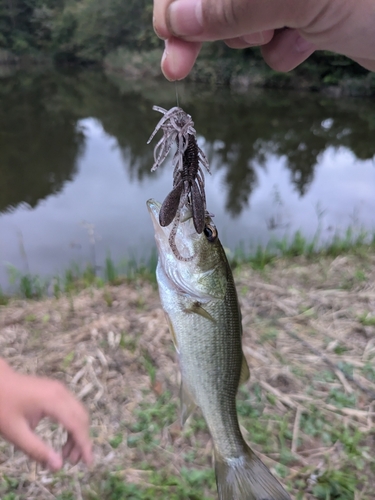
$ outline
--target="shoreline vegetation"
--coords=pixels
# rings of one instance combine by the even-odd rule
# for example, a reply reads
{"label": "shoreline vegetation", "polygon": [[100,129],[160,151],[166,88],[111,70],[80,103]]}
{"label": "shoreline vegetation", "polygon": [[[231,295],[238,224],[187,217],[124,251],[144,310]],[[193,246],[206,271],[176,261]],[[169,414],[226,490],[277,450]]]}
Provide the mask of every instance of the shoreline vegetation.
{"label": "shoreline vegetation", "polygon": [[[77,293],[87,288],[102,288],[107,284],[115,286],[140,280],[156,284],[155,273],[157,262],[157,253],[155,247],[148,257],[140,260],[132,257],[124,259],[116,264],[109,254],[101,266],[96,262],[89,262],[84,266],[74,263],[61,274],[48,277],[43,277],[30,272],[24,273],[10,264],[7,265],[8,285],[10,291],[6,294],[0,286],[0,306],[5,305],[14,297],[39,300],[51,296],[58,298],[65,294]],[[254,246],[242,244],[233,250],[226,248],[228,260],[233,270],[244,265],[248,265],[253,269],[263,271],[267,265],[271,265],[279,259],[302,257],[309,263],[325,257],[335,258],[347,254],[360,255],[375,253],[375,234],[349,227],[343,235],[336,234],[329,240],[322,242],[319,229],[311,240],[307,240],[299,230],[292,237],[279,239],[271,238],[266,246]],[[27,257],[25,254],[25,264],[28,269]],[[94,247],[91,254],[95,255]]]}
{"label": "shoreline vegetation", "polygon": [[[269,67],[260,59],[254,48],[253,54],[245,58],[231,57],[226,52],[216,57],[212,57],[209,50],[203,50],[193,69],[186,79],[187,82],[203,83],[214,86],[219,85],[228,86],[237,91],[244,92],[252,88],[263,88],[319,92],[334,98],[345,96],[358,97],[370,97],[375,95],[375,74],[362,69],[358,66],[355,71],[347,70],[348,61],[345,57],[327,53],[315,56],[315,58],[307,61],[289,73],[276,72]],[[104,58],[103,65],[105,71],[110,74],[116,74],[126,79],[163,78],[160,68],[161,49],[156,49],[146,52],[135,52],[123,47],[119,47]]]}
{"label": "shoreline vegetation", "polygon": [[[190,74],[184,81],[188,82],[201,83],[212,86],[228,86],[237,92],[245,92],[252,88],[262,88],[318,92],[333,98],[347,97],[371,97],[375,95],[375,74],[362,69],[358,66],[355,71],[346,69],[350,66],[345,57],[326,53],[304,63],[292,71],[287,73],[277,72],[268,67],[259,57],[234,58],[226,54],[213,57],[208,50],[203,50]],[[42,53],[36,53],[18,56],[11,52],[0,48],[0,78],[9,76],[19,70],[31,70],[36,67],[97,67],[103,69],[106,74],[115,76],[128,80],[165,80],[160,69],[161,48],[156,48],[148,51],[134,50],[120,46],[103,57],[102,61],[66,61],[59,63],[55,61],[53,57]]]}
{"label": "shoreline vegetation", "polygon": [[[244,352],[251,370],[250,380],[239,390],[237,406],[243,436],[285,486],[295,500],[372,500],[375,486],[374,434],[375,358],[375,237],[349,230],[342,238],[336,238],[320,250],[297,233],[292,240],[278,243],[278,255],[260,247],[251,260],[243,248],[230,256],[242,311]],[[66,465],[58,474],[52,474],[33,464],[8,444],[0,440],[0,497],[5,500],[74,500],[116,500],[123,498],[138,500],[212,500],[217,497],[212,461],[212,445],[203,417],[197,410],[182,430],[179,424],[178,380],[176,356],[150,269],[122,279],[108,257],[106,265],[107,283],[88,273],[66,281],[72,285],[55,296],[32,300],[12,298],[0,310],[0,343],[2,353],[14,368],[26,373],[58,378],[89,408],[95,457],[93,468]],[[37,433],[57,447],[65,440],[61,429],[43,420]]]}

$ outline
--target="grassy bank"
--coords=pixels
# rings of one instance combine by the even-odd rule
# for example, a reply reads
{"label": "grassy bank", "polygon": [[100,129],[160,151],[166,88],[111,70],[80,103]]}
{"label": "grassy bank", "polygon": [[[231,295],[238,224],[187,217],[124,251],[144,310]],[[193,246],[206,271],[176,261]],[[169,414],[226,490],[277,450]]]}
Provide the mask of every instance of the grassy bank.
{"label": "grassy bank", "polygon": [[[244,327],[244,349],[252,371],[251,380],[239,391],[238,410],[246,438],[298,500],[371,499],[375,481],[375,462],[370,451],[374,444],[375,348],[375,239],[366,233],[355,234],[349,229],[343,238],[335,237],[323,248],[319,248],[317,238],[309,242],[298,233],[290,240],[274,241],[250,255],[243,247],[230,255],[241,303]],[[30,470],[27,460],[4,443],[0,443],[0,495],[3,500],[56,498],[62,500],[81,498],[87,500],[128,498],[146,500],[155,498],[188,499],[215,499],[215,483],[212,468],[212,448],[204,421],[198,413],[183,431],[177,425],[178,401],[177,366],[155,287],[152,283],[155,264],[155,256],[141,265],[132,260],[117,267],[108,256],[100,278],[90,266],[85,270],[71,269],[55,285],[53,297],[35,302],[12,298],[1,308],[0,333],[2,352],[14,366],[25,372],[42,374],[62,379],[89,406],[93,419],[92,431],[97,460],[94,470],[66,466],[63,472],[52,476],[37,467]],[[13,271],[21,295],[42,298],[49,287],[37,285],[38,278],[18,275]],[[44,422],[39,431],[56,445],[64,438],[61,430]]]}
{"label": "grassy bank", "polygon": [[[28,299],[41,299],[47,296],[58,298],[63,294],[77,293],[82,290],[89,287],[102,288],[107,284],[118,285],[138,280],[145,280],[155,283],[155,273],[157,261],[157,252],[154,248],[148,258],[139,260],[132,258],[124,259],[116,264],[109,254],[102,266],[90,263],[85,266],[72,264],[64,273],[50,277],[44,277],[34,274],[21,272],[9,264],[7,269],[10,288],[13,295]],[[331,240],[321,243],[320,238],[320,231],[310,240],[306,239],[299,230],[291,238],[286,236],[281,239],[272,238],[266,246],[248,247],[241,245],[233,250],[226,249],[229,261],[233,269],[244,264],[250,265],[253,269],[262,270],[269,264],[280,258],[289,258],[303,256],[309,261],[314,261],[322,257],[335,257],[349,254],[364,255],[375,250],[375,234],[349,227],[343,235],[334,235]],[[11,296],[6,294],[0,288],[0,304],[5,305]]]}
{"label": "grassy bank", "polygon": [[[66,465],[61,473],[53,475],[35,466],[4,442],[0,442],[0,497],[5,500],[46,500],[52,498],[60,500],[118,500],[122,498],[137,500],[171,499],[176,500],[206,500],[216,498],[212,461],[212,445],[204,421],[198,411],[183,430],[178,425],[178,382],[176,358],[156,289],[149,281],[138,278],[130,282],[122,281],[115,286],[108,283],[38,301],[13,298],[0,310],[0,341],[2,353],[14,367],[24,372],[56,377],[66,383],[90,409],[96,462],[92,469]],[[238,409],[242,430],[246,439],[289,490],[295,500],[372,500],[375,486],[374,434],[375,358],[375,253],[373,244],[353,243],[341,254],[336,250],[294,256],[303,245],[297,237],[288,247],[290,255],[257,260],[250,265],[238,260],[234,272],[243,317],[245,354],[251,369],[251,379],[239,390]],[[43,421],[38,431],[57,446],[65,439],[61,429]]]}

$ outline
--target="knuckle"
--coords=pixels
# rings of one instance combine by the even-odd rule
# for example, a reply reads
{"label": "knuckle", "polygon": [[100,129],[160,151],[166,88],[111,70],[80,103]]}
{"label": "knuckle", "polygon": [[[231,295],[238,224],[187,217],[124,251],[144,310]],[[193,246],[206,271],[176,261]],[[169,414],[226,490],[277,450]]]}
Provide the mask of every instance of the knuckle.
{"label": "knuckle", "polygon": [[223,23],[230,26],[234,26],[242,24],[242,18],[239,5],[240,3],[233,0],[227,0],[229,1],[223,2],[223,6],[222,10],[221,17]]}

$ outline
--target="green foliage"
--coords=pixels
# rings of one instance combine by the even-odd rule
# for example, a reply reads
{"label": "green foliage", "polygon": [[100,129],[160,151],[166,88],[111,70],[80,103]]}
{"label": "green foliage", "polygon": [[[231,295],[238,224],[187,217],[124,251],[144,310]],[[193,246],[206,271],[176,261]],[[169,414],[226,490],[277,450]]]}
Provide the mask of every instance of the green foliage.
{"label": "green foliage", "polygon": [[105,2],[98,0],[86,0],[66,3],[61,13],[61,18],[56,30],[55,37],[57,44],[55,48],[57,53],[59,49],[59,44],[64,43],[65,52],[70,52],[80,59],[88,61],[101,61],[106,54],[120,45],[125,45],[137,50],[141,47],[148,49],[153,47],[157,42],[152,30],[152,3],[148,0],[129,0],[125,2],[121,0],[112,0]]}
{"label": "green foliage", "polygon": [[355,408],[356,404],[356,398],[355,394],[347,394],[339,389],[333,387],[330,391],[329,396],[327,400],[327,402],[336,406],[339,408],[343,408],[346,407],[351,408]]}
{"label": "green foliage", "polygon": [[117,433],[113,438],[109,440],[109,444],[110,444],[112,448],[116,449],[121,444],[123,440],[123,436],[122,433]]}
{"label": "green foliage", "polygon": [[[255,270],[264,270],[267,265],[272,263],[276,258],[281,257],[290,258],[302,256],[309,258],[313,258],[319,256],[330,256],[334,257],[345,254],[366,252],[374,247],[374,235],[371,235],[361,230],[357,233],[350,226],[343,235],[335,234],[331,241],[323,243],[319,242],[320,228],[311,240],[307,240],[303,235],[301,231],[297,231],[291,239],[286,236],[279,240],[273,239],[265,246],[258,245],[255,252],[247,251],[241,243],[234,252],[228,251],[228,259],[233,269],[244,263],[249,263]],[[366,313],[358,318],[361,323],[367,326],[375,324],[375,319]],[[362,269],[356,269],[354,278],[356,282],[361,282],[367,279],[365,273]]]}
{"label": "green foliage", "polygon": [[364,313],[358,317],[359,322],[365,326],[375,326],[375,316],[373,316],[370,314],[366,312],[367,313]]}
{"label": "green foliage", "polygon": [[23,297],[29,299],[39,299],[47,294],[48,287],[48,281],[43,279],[37,275],[33,275],[29,272],[24,274],[15,268],[14,266],[8,265],[7,271],[8,273],[8,278],[10,285],[17,289],[19,294]]}
{"label": "green foliage", "polygon": [[68,60],[101,61],[106,54],[121,45],[137,49],[141,48],[147,50],[158,45],[159,41],[153,31],[152,24],[152,0],[109,0],[105,2],[98,0],[60,0],[56,2],[49,0],[0,0],[0,47],[10,50],[18,54],[31,54],[36,51],[43,51],[52,55],[61,61]]}
{"label": "green foliage", "polygon": [[104,273],[106,281],[110,283],[114,283],[116,280],[118,276],[115,264],[114,263],[110,256],[111,255],[108,255],[105,262],[105,268]]}
{"label": "green foliage", "polygon": [[161,431],[166,426],[174,422],[178,416],[176,402],[169,393],[163,393],[153,405],[146,403],[141,403],[140,408],[136,412],[137,421],[131,427],[127,442],[129,447],[136,447],[147,452],[159,444]]}
{"label": "green foliage", "polygon": [[[109,66],[122,68],[124,57],[118,50],[142,51],[146,56],[152,48],[161,47],[162,42],[155,35],[152,24],[152,0],[56,0],[0,0],[0,47],[17,54],[30,56],[42,52],[51,56],[60,62],[101,62],[110,53]],[[255,72],[261,75],[262,85],[279,88],[293,87],[295,78],[309,79],[311,88],[341,84],[350,95],[372,95],[375,91],[375,79],[364,68],[344,56],[323,51],[316,52],[310,58],[291,73],[282,73],[273,71],[265,65],[258,48],[251,48],[241,51],[233,51],[221,42],[205,44],[190,77],[196,81],[229,84],[235,78],[244,74],[250,76]]]}
{"label": "green foliage", "polygon": [[[152,284],[156,283],[156,275],[157,255],[155,248],[150,253],[149,258],[139,260],[135,258],[125,259],[117,265],[113,261],[109,255],[106,259],[102,275],[98,275],[94,266],[89,262],[84,268],[75,263],[70,266],[63,274],[45,278],[29,273],[23,273],[10,264],[7,268],[8,280],[12,294],[16,295],[29,299],[40,299],[50,294],[58,298],[64,293],[69,294],[76,293],[83,289],[91,287],[102,288],[106,282],[112,285],[118,285],[126,281],[131,281],[141,279],[151,282]],[[110,308],[113,302],[113,298],[109,290],[103,290],[103,298]],[[9,297],[5,295],[0,286],[0,306],[8,303]],[[141,303],[137,305],[141,309],[145,305]]]}
{"label": "green foliage", "polygon": [[120,46],[108,53],[104,59],[104,64],[105,68],[113,72],[120,72],[126,76],[130,76],[132,78],[139,79],[146,75],[149,77],[156,77],[160,75],[160,58],[161,52],[160,48],[157,48],[146,51],[142,50],[142,52],[136,51],[130,47]]}
{"label": "green foliage", "polygon": [[16,493],[16,491],[19,485],[19,483],[18,479],[10,477],[5,474],[3,474],[0,480],[0,498],[3,500],[20,500],[20,496]]}
{"label": "green foliage", "polygon": [[4,306],[8,304],[9,300],[9,299],[3,292],[1,286],[0,288],[0,306]]}
{"label": "green foliage", "polygon": [[139,485],[125,482],[122,478],[115,474],[110,474],[103,482],[99,492],[96,495],[90,494],[90,500],[116,500],[122,499],[133,500],[154,500],[158,499],[163,500],[167,498],[170,500],[205,500],[208,498],[201,493],[208,488],[214,491],[214,472],[210,470],[187,469],[183,468],[180,475],[176,475],[165,470],[151,471],[147,471],[147,483]]}
{"label": "green foliage", "polygon": [[67,491],[69,492],[64,492],[60,495],[58,495],[56,496],[56,500],[73,500],[75,499],[75,495],[71,492]]}
{"label": "green foliage", "polygon": [[358,480],[350,469],[346,471],[338,470],[327,470],[317,479],[317,483],[313,488],[313,493],[318,500],[332,500],[336,499],[345,500],[353,500]]}

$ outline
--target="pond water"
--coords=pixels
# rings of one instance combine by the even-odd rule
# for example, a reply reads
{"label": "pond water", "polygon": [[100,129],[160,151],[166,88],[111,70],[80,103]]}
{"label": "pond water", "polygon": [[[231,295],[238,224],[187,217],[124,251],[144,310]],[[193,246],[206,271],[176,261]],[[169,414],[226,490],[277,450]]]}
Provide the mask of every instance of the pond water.
{"label": "pond water", "polygon": [[[176,104],[175,86],[167,82],[127,82],[92,70],[72,73],[50,72],[19,73],[0,80],[0,287],[7,289],[9,264],[24,272],[48,276],[62,272],[74,262],[102,264],[109,252],[115,263],[126,257],[147,257],[154,245],[153,231],[145,203],[151,197],[162,201],[171,188],[171,168],[167,161],[156,173],[149,172],[153,162],[153,145],[145,144],[161,115],[151,109],[154,104],[169,108]],[[320,226],[322,241],[337,232],[344,233],[349,226],[374,231],[375,195],[375,101],[363,99],[331,99],[322,95],[270,90],[250,90],[245,93],[237,93],[224,88],[215,89],[178,83],[180,105],[193,116],[200,145],[210,160],[212,176],[206,175],[207,207],[213,213],[224,245],[232,250],[241,243],[247,248],[266,243],[272,237],[281,238],[300,230],[308,238],[312,238]]]}

